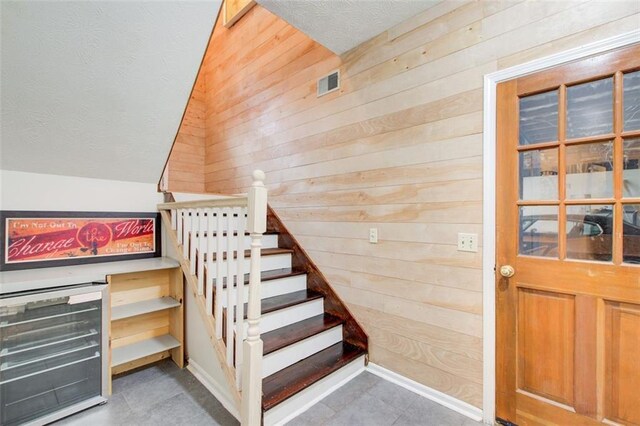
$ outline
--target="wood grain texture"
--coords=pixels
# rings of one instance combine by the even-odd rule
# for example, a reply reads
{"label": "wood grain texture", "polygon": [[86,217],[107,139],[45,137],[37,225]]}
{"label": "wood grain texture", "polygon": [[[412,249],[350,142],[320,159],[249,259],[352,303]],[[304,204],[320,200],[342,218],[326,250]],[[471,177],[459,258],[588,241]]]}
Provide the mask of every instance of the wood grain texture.
{"label": "wood grain texture", "polygon": [[292,268],[300,270],[305,270],[307,277],[307,291],[314,291],[323,296],[323,300],[325,313],[328,313],[344,321],[343,332],[343,340],[348,343],[366,351],[368,346],[368,339],[361,326],[354,317],[344,302],[344,298],[340,298],[338,293],[329,285],[327,279],[320,271],[303,248],[292,235],[271,207],[268,207],[267,220],[267,229],[278,232],[279,247],[285,247],[293,251],[292,256]]}
{"label": "wood grain texture", "polygon": [[640,424],[640,406],[638,402],[638,384],[640,380],[640,358],[638,358],[638,350],[640,339],[640,305],[636,304],[612,303],[606,303],[606,333],[605,344],[606,382],[605,414],[606,418],[622,424]]}
{"label": "wood grain texture", "polygon": [[183,292],[183,278],[181,268],[172,268],[161,270],[109,275],[108,280],[110,290],[111,308],[128,304],[136,303],[169,296],[179,302],[178,306],[172,308],[110,321],[109,326],[109,341],[110,349],[109,358],[111,358],[111,350],[152,338],[170,334],[182,344],[178,348],[152,355],[112,368],[110,374],[118,374],[143,365],[171,356],[173,360],[181,369],[184,365],[184,315]]}
{"label": "wood grain texture", "polygon": [[111,306],[117,306],[149,300],[170,295],[170,272],[167,270],[158,270],[156,271],[140,272],[125,274],[112,275],[110,283],[111,301]]}
{"label": "wood grain texture", "polygon": [[198,76],[189,100],[168,161],[167,167],[169,178],[168,190],[175,192],[191,192],[200,193],[205,191],[204,171],[205,145],[205,120],[206,112],[204,76]]}
{"label": "wood grain texture", "polygon": [[225,0],[223,7],[223,17],[225,26],[230,27],[236,22],[255,4],[255,0]]}
{"label": "wood grain texture", "polygon": [[[482,75],[493,71],[637,28],[640,6],[636,1],[622,1],[611,7],[605,3],[580,0],[561,2],[482,2],[467,0],[440,3],[338,57],[258,5],[254,7],[230,29],[217,24],[200,74],[205,79],[204,156],[204,186],[207,191],[228,194],[247,192],[253,168],[266,171],[271,205],[357,319],[378,338],[370,359],[413,379],[481,406],[481,385],[468,379],[481,376],[480,363],[469,363],[463,372],[455,365],[464,361],[451,355],[445,365],[427,356],[426,347],[481,360],[481,253],[461,253],[456,250],[457,232],[481,233],[482,121]],[[315,92],[316,79],[338,68],[342,77],[340,90],[317,99]],[[392,345],[400,343],[422,360],[396,356]],[[380,241],[376,246],[367,242],[368,228],[379,229]],[[426,364],[440,379],[419,370]],[[188,179],[187,169],[174,171],[182,179]],[[189,151],[173,150],[187,160]]]}
{"label": "wood grain texture", "polygon": [[[512,278],[497,277],[497,416],[505,420],[519,424],[638,424],[637,384],[640,365],[637,359],[640,291],[637,266],[622,263],[623,228],[622,201],[623,187],[621,135],[622,123],[622,73],[640,68],[640,50],[636,45],[584,59],[507,82],[498,85],[497,150],[497,266],[510,265],[516,273]],[[592,246],[574,242],[575,235],[565,231],[569,222],[565,206],[586,205],[592,200],[567,199],[567,163],[572,160],[568,151],[577,143],[593,142],[591,137],[566,141],[569,125],[567,117],[567,85],[600,78],[605,75],[615,75],[611,118],[614,135],[593,136],[615,139],[612,198],[600,201],[615,205],[615,221],[610,232],[614,248],[611,262],[598,262],[596,257],[579,262],[564,261],[579,248],[592,250]],[[518,174],[519,128],[518,97],[558,87],[558,141],[543,144],[558,148],[558,196],[550,202],[539,200],[520,201]],[[545,258],[532,256],[519,250],[518,235],[519,205],[534,206],[547,204],[559,205],[558,229],[563,231],[557,240],[554,254]],[[589,155],[581,156],[578,161],[593,161]]]}
{"label": "wood grain texture", "polygon": [[575,326],[574,322],[575,312],[575,300],[573,296],[555,293],[535,291],[527,289],[519,289],[518,296],[518,387],[542,398],[548,398],[568,406],[574,406],[574,382]]}

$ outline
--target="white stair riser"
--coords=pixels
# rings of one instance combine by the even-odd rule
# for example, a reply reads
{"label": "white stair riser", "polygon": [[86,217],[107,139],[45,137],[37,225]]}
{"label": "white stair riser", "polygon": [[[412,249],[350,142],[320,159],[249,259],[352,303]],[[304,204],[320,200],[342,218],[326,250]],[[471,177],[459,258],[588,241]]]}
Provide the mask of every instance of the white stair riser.
{"label": "white stair riser", "polygon": [[[265,281],[261,283],[260,292],[261,290],[261,299],[282,295],[298,291],[306,290],[306,274],[294,276]],[[244,302],[248,303],[249,285],[244,285]],[[227,307],[227,289],[224,289],[222,293],[223,307]]]}
{"label": "white stair riser", "polygon": [[[267,235],[263,235],[262,242],[262,248],[278,248],[278,234],[269,234]],[[196,243],[201,253],[202,252],[206,252],[207,246],[207,238],[199,238],[195,237]],[[251,241],[250,236],[245,236],[244,241],[244,249],[246,250],[250,249]],[[214,237],[212,241],[212,246],[210,252],[215,253],[217,249],[217,237]],[[222,243],[223,250],[227,251],[226,250],[228,246],[228,238],[224,237],[223,236]]]}
{"label": "white stair riser", "polygon": [[[260,333],[266,333],[274,330],[324,313],[324,307],[323,298],[319,298],[283,309],[271,312],[261,316],[260,323]],[[248,325],[247,321],[244,322],[244,338],[246,338]]]}
{"label": "white stair riser", "polygon": [[342,341],[343,332],[342,331],[342,325],[339,325],[323,332],[269,354],[263,357],[262,378],[266,377],[279,371],[330,346]]}
{"label": "white stair riser", "polygon": [[300,414],[325,397],[354,378],[364,370],[364,365],[365,357],[361,356],[338,370],[311,385],[264,413],[263,420],[264,426],[282,425],[292,420],[295,416]]}
{"label": "white stair riser", "polygon": [[[291,253],[283,253],[281,254],[276,254],[265,256],[261,256],[261,271],[267,271],[276,269],[291,268]],[[250,258],[246,257],[244,260],[244,273],[249,273],[250,269]],[[214,279],[216,278],[216,263],[214,262],[210,277]],[[226,273],[227,261],[222,261],[223,273]],[[235,261],[232,266],[232,270],[235,275],[236,272]]]}

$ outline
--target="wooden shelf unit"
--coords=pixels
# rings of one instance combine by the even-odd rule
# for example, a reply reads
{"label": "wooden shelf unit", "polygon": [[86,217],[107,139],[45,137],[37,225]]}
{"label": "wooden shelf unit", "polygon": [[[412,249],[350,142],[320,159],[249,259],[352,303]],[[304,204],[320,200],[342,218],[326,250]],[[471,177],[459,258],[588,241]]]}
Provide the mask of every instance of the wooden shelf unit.
{"label": "wooden shelf unit", "polygon": [[183,276],[180,266],[160,269],[111,275],[107,277],[110,289],[110,328],[109,332],[110,350],[110,376],[118,374],[169,357],[180,367],[184,367],[184,317]]}

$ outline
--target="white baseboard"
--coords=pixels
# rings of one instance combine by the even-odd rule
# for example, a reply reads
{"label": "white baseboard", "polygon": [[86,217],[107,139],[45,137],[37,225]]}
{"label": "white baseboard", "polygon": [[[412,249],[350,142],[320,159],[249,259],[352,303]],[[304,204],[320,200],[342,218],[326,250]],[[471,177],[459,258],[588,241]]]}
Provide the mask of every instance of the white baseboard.
{"label": "white baseboard", "polygon": [[367,367],[367,371],[396,384],[404,388],[435,402],[470,418],[476,421],[481,421],[484,417],[481,409],[460,400],[412,380],[406,377],[391,371],[385,368],[370,362]]}
{"label": "white baseboard", "polygon": [[187,368],[201,384],[202,383],[212,394],[236,419],[240,420],[240,414],[238,409],[233,402],[207,372],[193,360],[189,359],[188,361]]}

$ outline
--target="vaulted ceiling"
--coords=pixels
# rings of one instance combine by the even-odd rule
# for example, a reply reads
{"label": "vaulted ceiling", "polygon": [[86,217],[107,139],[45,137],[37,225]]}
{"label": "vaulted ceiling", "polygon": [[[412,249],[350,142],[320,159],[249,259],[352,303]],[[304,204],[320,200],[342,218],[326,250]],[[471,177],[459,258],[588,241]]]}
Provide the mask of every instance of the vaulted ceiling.
{"label": "vaulted ceiling", "polygon": [[1,5],[1,78],[2,106],[0,164],[1,169],[140,182],[157,182],[176,133],[222,0],[146,1],[22,1],[2,0]]}
{"label": "vaulted ceiling", "polygon": [[[222,0],[148,1],[144,0],[44,1],[2,0],[0,4],[1,26],[1,66],[0,84],[2,95],[0,134],[0,168],[8,170],[157,183],[177,130]],[[443,0],[257,0],[264,6],[336,53],[343,53],[396,24]]]}
{"label": "vaulted ceiling", "polygon": [[425,10],[442,1],[461,1],[459,0],[257,0],[257,2],[336,54],[341,54],[353,48],[401,22]]}

